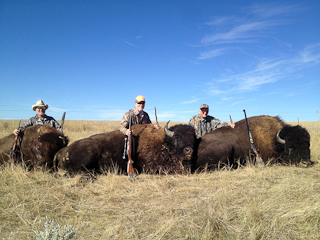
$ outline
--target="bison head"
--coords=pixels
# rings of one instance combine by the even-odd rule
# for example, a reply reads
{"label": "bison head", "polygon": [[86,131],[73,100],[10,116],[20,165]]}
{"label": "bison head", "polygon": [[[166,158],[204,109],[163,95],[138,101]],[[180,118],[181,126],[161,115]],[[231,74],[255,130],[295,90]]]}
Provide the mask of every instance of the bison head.
{"label": "bison head", "polygon": [[308,166],[314,163],[310,160],[310,135],[307,130],[299,126],[285,126],[278,132],[275,138],[276,142],[275,151],[279,152],[282,160],[293,164],[303,166]]}
{"label": "bison head", "polygon": [[183,124],[173,126],[168,129],[168,125],[170,121],[168,121],[164,128],[166,135],[165,139],[165,143],[168,145],[171,156],[177,160],[177,161],[185,167],[190,167],[192,160],[194,156],[194,148],[196,139],[195,134],[194,128],[192,126],[186,125],[181,125]]}
{"label": "bison head", "polygon": [[55,153],[68,144],[68,139],[59,131],[52,127],[48,125],[37,125],[35,126],[29,127],[25,129],[23,134],[22,149],[23,156],[24,160],[29,159],[29,161],[25,161],[29,167],[35,168],[40,166],[52,168],[53,164],[53,160]]}

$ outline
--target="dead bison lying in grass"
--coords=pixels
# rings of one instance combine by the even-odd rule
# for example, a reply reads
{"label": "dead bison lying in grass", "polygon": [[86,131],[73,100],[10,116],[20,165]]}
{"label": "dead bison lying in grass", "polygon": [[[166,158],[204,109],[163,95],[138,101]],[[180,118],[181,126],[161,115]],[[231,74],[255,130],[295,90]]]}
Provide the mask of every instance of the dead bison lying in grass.
{"label": "dead bison lying in grass", "polygon": [[[271,158],[276,159],[285,164],[292,164],[306,166],[313,164],[310,160],[310,136],[306,129],[299,126],[289,126],[277,117],[265,116],[257,116],[248,118],[248,122],[255,146],[259,152],[265,164]],[[215,130],[209,133],[202,138],[198,148],[198,154],[197,163],[194,169],[201,168],[216,168],[219,164],[226,165],[233,165],[239,158],[242,164],[251,150],[246,122],[245,119],[235,123],[235,128],[223,127]]]}
{"label": "dead bison lying in grass", "polygon": [[[65,147],[68,143],[68,139],[61,132],[57,130],[53,127],[49,125],[34,125],[36,126],[31,126],[24,129],[20,131],[17,148],[21,150],[17,154],[16,164],[23,162],[27,167],[32,168],[44,167],[51,168],[53,167],[53,159],[55,155],[61,148]],[[10,157],[11,148],[15,140],[15,136],[16,135],[12,134],[8,136],[0,139],[0,163],[4,164],[9,161]]]}
{"label": "dead bison lying in grass", "polygon": [[[195,139],[195,133],[193,127],[186,125],[177,125],[168,129],[168,122],[165,129],[155,129],[151,124],[135,125],[132,126],[132,134],[134,139],[136,152],[133,156],[134,163],[133,167],[139,172],[158,173],[162,171],[173,173],[180,171],[182,166],[190,166],[193,155]],[[110,132],[99,134],[74,142],[67,147],[60,150],[56,155],[54,160],[56,168],[67,170],[68,173],[74,173],[89,170],[91,171],[102,172],[112,168],[113,166],[117,166],[121,172],[127,172],[127,159],[123,159],[124,143],[125,136],[119,130]]]}

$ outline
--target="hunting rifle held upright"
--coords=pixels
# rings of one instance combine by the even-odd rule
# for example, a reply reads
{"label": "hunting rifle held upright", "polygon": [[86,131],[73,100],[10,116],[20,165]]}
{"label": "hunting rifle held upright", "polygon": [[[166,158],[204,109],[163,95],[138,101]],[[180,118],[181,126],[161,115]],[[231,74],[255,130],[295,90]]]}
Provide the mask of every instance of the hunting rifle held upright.
{"label": "hunting rifle held upright", "polygon": [[263,161],[254,144],[254,143],[251,132],[249,128],[249,126],[247,118],[245,109],[242,111],[244,111],[247,127],[249,136],[249,140],[251,145],[251,148],[255,154],[256,158],[256,163],[257,161],[258,166],[264,166],[264,162]]}
{"label": "hunting rifle held upright", "polygon": [[132,136],[131,127],[132,115],[132,111],[130,111],[129,126],[130,134],[129,132],[128,139],[128,152],[127,150],[128,156],[127,171],[129,179],[130,178],[134,178],[134,172],[133,165],[134,161],[132,159]]}

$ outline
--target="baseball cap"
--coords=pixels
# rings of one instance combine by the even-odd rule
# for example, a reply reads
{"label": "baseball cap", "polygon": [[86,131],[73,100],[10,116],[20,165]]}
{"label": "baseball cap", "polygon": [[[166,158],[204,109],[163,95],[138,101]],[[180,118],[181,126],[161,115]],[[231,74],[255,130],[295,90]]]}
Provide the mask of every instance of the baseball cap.
{"label": "baseball cap", "polygon": [[206,108],[209,109],[209,106],[206,104],[202,104],[200,107],[200,109]]}
{"label": "baseball cap", "polygon": [[141,95],[140,95],[136,97],[135,100],[137,103],[141,102],[145,102],[145,97]]}

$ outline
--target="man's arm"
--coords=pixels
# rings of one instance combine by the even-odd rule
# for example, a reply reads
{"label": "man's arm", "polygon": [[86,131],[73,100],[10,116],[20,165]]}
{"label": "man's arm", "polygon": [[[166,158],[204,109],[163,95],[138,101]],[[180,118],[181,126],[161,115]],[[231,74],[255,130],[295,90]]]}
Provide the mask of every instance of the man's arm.
{"label": "man's arm", "polygon": [[[143,118],[142,123],[147,124],[151,124],[152,122],[150,119],[149,115],[147,114],[149,113],[143,112],[144,116],[143,114]],[[155,129],[160,129],[160,125],[157,123],[153,125]]]}
{"label": "man's arm", "polygon": [[229,123],[227,122],[223,122],[218,119],[217,119],[213,117],[212,116],[211,123],[212,129],[219,128],[225,126],[229,126]]}
{"label": "man's arm", "polygon": [[35,125],[34,123],[35,123],[34,117],[31,118],[24,122],[21,126],[16,129],[21,130],[27,127]]}
{"label": "man's arm", "polygon": [[63,130],[60,124],[55,120],[54,121],[54,126],[58,131],[63,132]]}
{"label": "man's arm", "polygon": [[128,128],[129,124],[129,120],[130,114],[129,115],[130,110],[129,112],[125,113],[120,122],[119,130],[125,135],[127,135],[127,131],[129,130]]}
{"label": "man's arm", "polygon": [[193,128],[195,125],[195,116],[193,116],[189,121],[188,125],[192,126]]}
{"label": "man's arm", "polygon": [[35,121],[34,118],[36,117],[33,117],[31,118],[26,121],[16,129],[14,129],[13,133],[16,135],[18,135],[20,131],[21,130],[27,127],[32,126],[33,126]]}

